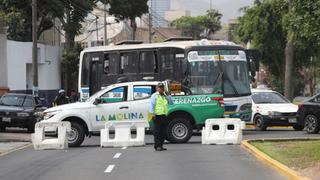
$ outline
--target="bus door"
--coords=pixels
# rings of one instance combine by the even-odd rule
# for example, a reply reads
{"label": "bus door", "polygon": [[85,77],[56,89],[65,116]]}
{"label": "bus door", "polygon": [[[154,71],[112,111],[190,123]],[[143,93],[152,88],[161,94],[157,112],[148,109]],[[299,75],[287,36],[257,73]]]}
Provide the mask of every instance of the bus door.
{"label": "bus door", "polygon": [[101,83],[102,65],[103,53],[93,53],[91,54],[90,69],[89,77],[90,81],[89,86],[89,90],[90,96],[101,89]]}

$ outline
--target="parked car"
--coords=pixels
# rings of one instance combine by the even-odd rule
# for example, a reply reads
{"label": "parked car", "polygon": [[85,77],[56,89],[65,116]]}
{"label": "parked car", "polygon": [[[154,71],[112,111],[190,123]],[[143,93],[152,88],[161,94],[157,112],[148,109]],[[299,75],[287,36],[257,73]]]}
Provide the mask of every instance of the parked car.
{"label": "parked car", "polygon": [[318,94],[306,100],[300,104],[299,103],[298,116],[298,123],[301,125],[299,126],[304,126],[307,133],[314,134],[318,133],[320,129],[320,94]]}
{"label": "parked car", "polygon": [[252,89],[252,116],[251,123],[254,124],[255,128],[262,131],[266,130],[270,126],[292,126],[295,130],[299,131],[303,129],[303,126],[297,124],[297,114],[298,106],[293,104],[287,99],[279,93],[275,91],[263,89]]}
{"label": "parked car", "polygon": [[46,108],[42,106],[41,102],[39,98],[31,95],[26,94],[22,94],[6,93],[0,99],[0,129],[1,131],[5,131],[7,126],[8,127],[14,127],[27,128],[29,133],[30,132],[34,132],[34,127],[36,122],[40,120],[42,117],[42,113]]}

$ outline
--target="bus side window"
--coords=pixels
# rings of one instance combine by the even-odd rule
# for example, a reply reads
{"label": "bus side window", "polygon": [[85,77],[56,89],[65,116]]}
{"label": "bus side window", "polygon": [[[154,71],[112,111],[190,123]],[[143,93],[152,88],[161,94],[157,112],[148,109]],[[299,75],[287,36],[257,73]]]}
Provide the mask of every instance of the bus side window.
{"label": "bus side window", "polygon": [[143,73],[157,73],[158,71],[157,56],[155,51],[141,51],[140,56],[140,65],[139,63],[140,68],[140,72]]}
{"label": "bus side window", "polygon": [[134,52],[125,52],[120,54],[120,74],[129,74],[136,73],[137,71],[137,64],[138,54],[135,50]]}
{"label": "bus side window", "polygon": [[104,54],[104,61],[103,63],[104,73],[108,75],[115,74],[117,74],[117,54],[115,53],[112,53],[108,54]]}
{"label": "bus side window", "polygon": [[162,50],[160,50],[160,54],[161,76],[162,76],[161,79],[172,79],[172,77],[174,70],[173,63],[174,65],[174,54],[172,53],[170,48]]}

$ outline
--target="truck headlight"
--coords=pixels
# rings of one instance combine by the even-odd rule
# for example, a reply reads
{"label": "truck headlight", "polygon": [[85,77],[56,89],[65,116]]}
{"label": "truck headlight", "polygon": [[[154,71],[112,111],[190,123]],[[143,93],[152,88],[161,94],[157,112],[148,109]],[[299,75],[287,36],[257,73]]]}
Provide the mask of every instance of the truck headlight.
{"label": "truck headlight", "polygon": [[271,116],[281,116],[282,114],[280,112],[274,111],[268,111],[268,115]]}
{"label": "truck headlight", "polygon": [[21,112],[17,113],[17,116],[20,117],[26,117],[30,116],[30,114],[25,112]]}
{"label": "truck headlight", "polygon": [[61,110],[55,110],[57,111],[52,111],[44,112],[43,114],[44,120],[48,119],[61,112]]}

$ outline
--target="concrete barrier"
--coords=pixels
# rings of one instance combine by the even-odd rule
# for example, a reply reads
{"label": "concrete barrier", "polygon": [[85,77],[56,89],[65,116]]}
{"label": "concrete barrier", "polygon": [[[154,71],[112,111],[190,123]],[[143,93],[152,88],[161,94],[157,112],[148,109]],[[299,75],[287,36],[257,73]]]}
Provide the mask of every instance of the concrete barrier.
{"label": "concrete barrier", "polygon": [[202,144],[240,144],[242,139],[242,134],[243,124],[241,120],[236,118],[221,118],[219,119],[207,119],[205,125],[202,130]]}
{"label": "concrete barrier", "polygon": [[[60,122],[56,123],[50,122],[37,122],[35,126],[35,133],[31,135],[32,142],[35,150],[54,149],[67,149],[68,147],[68,143],[67,132],[71,130],[71,126],[70,122]],[[57,138],[47,137],[45,135],[45,128],[56,128],[58,129]]]}
{"label": "concrete barrier", "polygon": [[[147,121],[142,121],[136,120],[138,121],[109,121],[105,123],[105,129],[101,129],[100,140],[101,147],[115,147],[134,146],[141,146],[145,145],[145,130],[149,125]],[[131,130],[136,130],[136,137],[132,139]],[[110,138],[110,129],[114,129],[114,138]]]}

